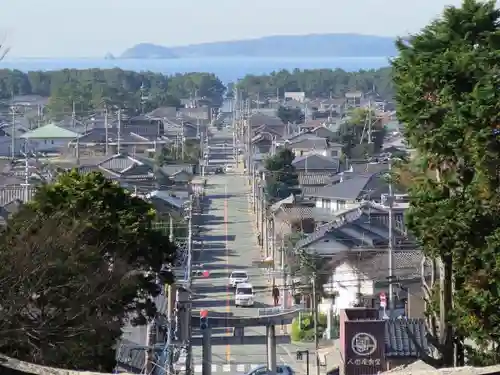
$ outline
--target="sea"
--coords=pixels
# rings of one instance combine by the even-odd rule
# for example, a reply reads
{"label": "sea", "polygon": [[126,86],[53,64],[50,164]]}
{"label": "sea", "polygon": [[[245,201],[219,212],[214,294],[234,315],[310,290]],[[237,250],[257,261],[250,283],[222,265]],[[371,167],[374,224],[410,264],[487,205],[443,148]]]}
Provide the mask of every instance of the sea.
{"label": "sea", "polygon": [[99,68],[103,69],[116,68],[135,71],[150,71],[170,75],[178,73],[199,72],[208,72],[216,75],[225,83],[234,82],[248,74],[256,75],[265,74],[284,69],[288,70],[299,69],[334,69],[338,68],[349,71],[376,69],[389,65],[389,57],[366,57],[362,58],[354,57],[331,57],[317,58],[313,57],[293,58],[258,58],[244,57],[210,58],[206,57],[194,58],[164,59],[117,59],[113,60],[84,58],[80,59],[42,59],[30,58],[18,59],[8,57],[0,62],[0,69],[15,69],[26,72],[39,70],[46,71],[50,70]]}

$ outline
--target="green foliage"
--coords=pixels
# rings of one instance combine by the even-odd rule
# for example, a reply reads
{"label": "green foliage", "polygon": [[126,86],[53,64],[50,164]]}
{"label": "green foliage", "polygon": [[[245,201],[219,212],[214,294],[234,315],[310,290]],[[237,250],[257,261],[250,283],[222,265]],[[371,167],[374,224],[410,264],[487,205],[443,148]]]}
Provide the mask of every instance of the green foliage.
{"label": "green foliage", "polygon": [[156,157],[156,163],[160,166],[167,164],[185,163],[192,164],[198,164],[201,157],[201,153],[200,146],[198,141],[185,141],[184,152],[181,146],[170,145],[163,147],[160,153]]}
{"label": "green foliage", "polygon": [[[73,171],[61,174],[55,182],[40,187],[33,200],[10,219],[7,228],[0,238],[0,270],[2,309],[0,352],[16,358],[45,365],[72,369],[110,372],[114,365],[115,352],[113,348],[126,321],[132,318],[132,323],[144,323],[146,318],[154,316],[156,308],[150,297],[158,294],[159,290],[154,277],[164,264],[171,265],[175,257],[175,248],[162,233],[153,230],[154,211],[148,203],[131,195],[117,185],[97,173],[81,175]],[[172,282],[172,275],[166,275],[166,282]]]}
{"label": "green foliage", "polygon": [[[314,319],[312,313],[302,313],[298,318],[294,318],[292,322],[291,333],[291,340],[295,342],[310,342],[314,340],[315,331],[314,326]],[[326,314],[318,313],[318,335],[322,338],[323,333],[327,328],[327,318]]]}
{"label": "green foliage", "polygon": [[[500,335],[500,214],[499,176],[500,146],[492,132],[500,122],[500,71],[500,31],[499,27],[500,13],[495,7],[495,1],[480,2],[473,0],[466,0],[460,8],[450,7],[445,10],[442,18],[435,21],[407,41],[399,40],[398,45],[400,55],[392,62],[399,119],[405,125],[405,135],[411,147],[418,151],[419,160],[413,171],[418,173],[410,190],[411,203],[407,223],[428,257],[437,257],[443,262],[445,271],[452,270],[455,287],[452,310],[450,304],[444,305],[449,325],[444,333],[449,332],[452,326],[455,334],[440,337],[444,366],[452,362],[453,337],[472,339],[481,348],[487,348],[498,342]],[[446,279],[445,294],[451,294],[451,279]],[[497,364],[500,357],[495,353]]]}
{"label": "green foliage", "polygon": [[278,200],[283,199],[293,194],[299,193],[298,184],[299,186],[298,176],[292,163],[295,157],[291,150],[285,148],[280,150],[274,155],[265,160],[265,167],[267,172],[266,177],[266,192],[271,200]]}
{"label": "green foliage", "polygon": [[349,72],[339,69],[314,69],[304,70],[296,69],[292,71],[283,70],[266,75],[248,75],[239,81],[237,87],[248,96],[255,98],[258,96],[262,99],[265,98],[275,98],[278,91],[281,97],[286,92],[292,92],[294,91],[305,92],[307,97],[316,98],[343,97],[347,92],[354,91],[368,92],[374,89],[383,99],[392,99],[393,93],[393,85],[391,79],[391,68],[383,68],[376,70],[362,70],[358,72]]}
{"label": "green foliage", "polygon": [[[67,69],[56,71],[33,71],[26,73],[16,70],[0,70],[0,99],[10,99],[12,95],[26,95],[35,94],[50,98],[49,108],[50,114],[54,117],[59,117],[72,111],[73,103],[77,112],[86,114],[96,109],[101,109],[106,105],[110,107],[119,106],[127,110],[132,114],[138,114],[142,110],[146,112],[162,106],[171,106],[180,107],[180,99],[192,97],[195,93],[200,97],[204,97],[216,104],[221,103],[225,88],[221,81],[211,73],[197,73],[177,74],[170,77],[159,73],[126,71],[119,69],[89,69],[85,70]],[[142,96],[147,96],[148,100],[143,100]]]}
{"label": "green foliage", "polygon": [[[371,115],[367,109],[357,108],[352,110],[349,114],[348,120],[341,125],[339,131],[340,136],[336,141],[344,145],[344,153],[350,158],[358,159],[370,156],[380,151],[386,133],[385,129],[379,120],[376,120],[374,112]],[[368,134],[368,124],[371,123],[371,129],[372,131],[371,138],[372,144],[369,143]]]}
{"label": "green foliage", "polygon": [[277,112],[277,115],[285,124],[290,123],[300,124],[304,122],[305,118],[304,114],[300,108],[292,108],[288,107],[280,106]]}

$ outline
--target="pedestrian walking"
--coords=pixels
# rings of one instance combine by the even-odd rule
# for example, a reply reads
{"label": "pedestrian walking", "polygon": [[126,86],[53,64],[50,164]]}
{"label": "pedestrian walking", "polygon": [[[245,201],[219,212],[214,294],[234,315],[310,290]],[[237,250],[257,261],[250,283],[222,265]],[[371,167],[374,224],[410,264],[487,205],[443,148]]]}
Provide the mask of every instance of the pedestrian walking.
{"label": "pedestrian walking", "polygon": [[272,296],[274,301],[274,305],[275,307],[278,306],[279,302],[280,293],[278,287],[274,285],[272,289]]}

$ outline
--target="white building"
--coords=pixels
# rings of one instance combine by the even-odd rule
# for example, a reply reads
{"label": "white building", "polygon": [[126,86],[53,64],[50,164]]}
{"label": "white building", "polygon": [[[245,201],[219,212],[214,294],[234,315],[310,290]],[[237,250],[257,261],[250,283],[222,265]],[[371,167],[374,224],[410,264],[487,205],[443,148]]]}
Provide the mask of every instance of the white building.
{"label": "white building", "polygon": [[27,150],[35,152],[58,152],[67,147],[70,142],[80,137],[81,135],[75,132],[58,126],[54,124],[48,124],[27,132],[20,136],[22,139],[26,140],[26,146]]}

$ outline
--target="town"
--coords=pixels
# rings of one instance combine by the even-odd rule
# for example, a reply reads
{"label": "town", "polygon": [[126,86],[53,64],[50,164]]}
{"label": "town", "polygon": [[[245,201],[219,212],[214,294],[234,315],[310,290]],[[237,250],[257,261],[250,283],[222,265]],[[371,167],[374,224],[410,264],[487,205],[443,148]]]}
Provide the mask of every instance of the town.
{"label": "town", "polygon": [[123,373],[157,375],[234,374],[259,375],[360,375],[499,374],[499,264],[500,228],[498,111],[498,22],[500,15],[495,3],[465,0],[461,7],[451,7],[413,37],[396,42],[398,54],[385,69],[351,72],[323,69],[295,70],[248,76],[227,84],[211,73],[164,74],[111,69],[24,72],[13,70],[0,70],[0,257],[1,305],[0,371],[11,374]]}

